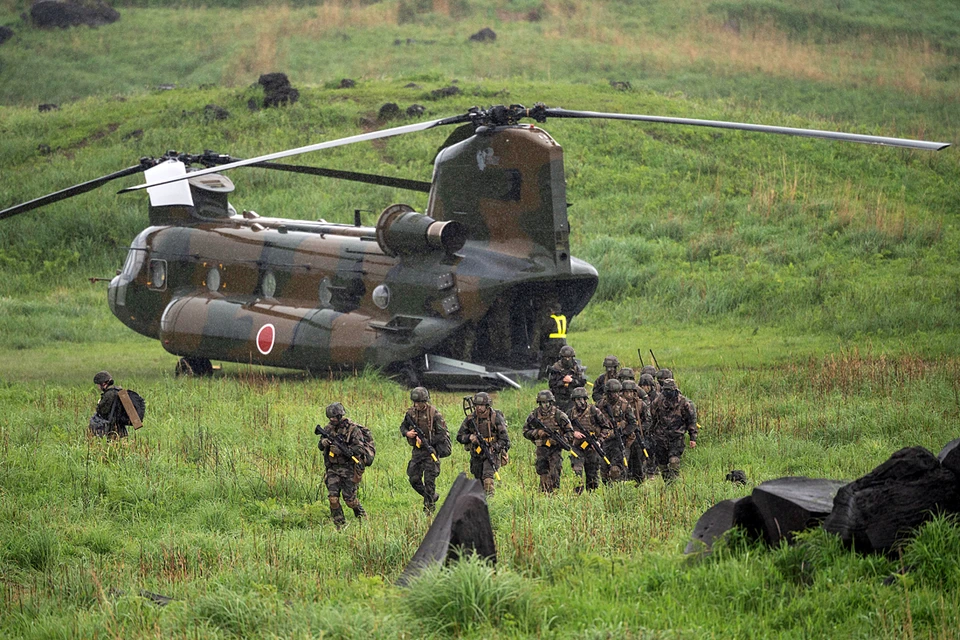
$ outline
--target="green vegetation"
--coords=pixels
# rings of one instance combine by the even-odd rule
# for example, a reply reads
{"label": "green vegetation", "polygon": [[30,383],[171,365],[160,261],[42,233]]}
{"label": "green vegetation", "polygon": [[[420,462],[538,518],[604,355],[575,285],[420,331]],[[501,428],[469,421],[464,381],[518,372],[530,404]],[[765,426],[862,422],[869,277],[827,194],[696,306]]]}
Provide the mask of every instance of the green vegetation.
{"label": "green vegetation", "polygon": [[[121,266],[130,239],[146,224],[142,195],[115,196],[113,186],[0,223],[0,635],[7,637],[469,637],[672,638],[951,637],[960,626],[960,526],[945,518],[929,524],[893,559],[856,556],[819,531],[796,546],[767,551],[734,536],[699,564],[686,563],[680,554],[695,520],[710,504],[746,493],[721,479],[732,468],[743,468],[753,484],[788,474],[855,479],[905,445],[939,450],[960,424],[960,186],[956,146],[938,154],[780,137],[612,122],[550,121],[544,127],[565,147],[574,254],[596,264],[602,279],[595,301],[572,323],[571,341],[593,373],[608,352],[631,363],[638,347],[654,349],[701,411],[701,446],[686,456],[680,483],[614,486],[578,498],[567,471],[559,497],[537,495],[532,446],[518,434],[536,388],[498,393],[516,444],[491,507],[500,560],[496,571],[474,562],[429,572],[408,590],[391,586],[429,526],[402,472],[409,452],[395,432],[408,394],[373,371],[331,380],[228,364],[214,380],[173,379],[173,358],[155,342],[133,334],[109,315],[102,285],[87,282]],[[0,0],[0,20],[17,34],[0,48],[0,208],[112,172],[168,150],[212,149],[244,157],[357,133],[385,102],[426,105],[425,119],[458,113],[475,104],[547,102],[550,106],[757,122],[959,142],[960,62],[955,46],[960,13],[948,3],[845,0],[838,2],[680,2],[489,0],[251,3],[120,1],[121,22],[95,29],[42,31],[20,22],[23,0]],[[348,222],[355,208],[378,211],[394,201],[426,206],[420,194],[248,170],[235,173],[234,205],[268,215]],[[360,490],[371,521],[336,533],[330,523],[313,426],[334,399],[376,434],[379,453]],[[428,180],[434,151],[450,131],[434,131],[302,158],[313,164]],[[90,442],[83,431],[97,397],[90,379],[103,366],[148,400],[146,426],[124,443]],[[302,99],[286,109],[249,110],[262,98],[258,75],[286,71]],[[441,493],[466,466],[466,454],[457,448],[442,468]],[[454,428],[459,424],[459,395],[438,392],[436,402]],[[467,37],[487,25],[498,33],[494,43],[467,43]],[[456,81],[463,94],[437,100],[430,93]],[[143,590],[175,598],[162,609],[138,594]],[[209,103],[229,110],[227,120],[214,119]],[[337,89],[343,76],[358,80],[355,89]],[[38,113],[44,102],[60,103],[60,110]]]}

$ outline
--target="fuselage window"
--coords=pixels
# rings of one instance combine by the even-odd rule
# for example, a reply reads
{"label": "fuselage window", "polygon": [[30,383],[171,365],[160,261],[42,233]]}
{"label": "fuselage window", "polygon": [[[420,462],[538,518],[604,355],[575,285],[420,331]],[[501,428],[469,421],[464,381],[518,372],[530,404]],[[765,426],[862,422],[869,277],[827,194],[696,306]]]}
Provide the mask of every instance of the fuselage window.
{"label": "fuselage window", "polygon": [[273,298],[276,292],[276,276],[272,270],[266,270],[263,274],[261,284],[261,293],[263,297],[269,298]]}
{"label": "fuselage window", "polygon": [[149,269],[149,280],[148,284],[151,289],[158,290],[165,290],[167,285],[167,261],[160,259],[151,259]]}
{"label": "fuselage window", "polygon": [[220,272],[218,268],[214,266],[208,270],[206,278],[206,285],[209,291],[216,292],[220,288],[221,280]]}

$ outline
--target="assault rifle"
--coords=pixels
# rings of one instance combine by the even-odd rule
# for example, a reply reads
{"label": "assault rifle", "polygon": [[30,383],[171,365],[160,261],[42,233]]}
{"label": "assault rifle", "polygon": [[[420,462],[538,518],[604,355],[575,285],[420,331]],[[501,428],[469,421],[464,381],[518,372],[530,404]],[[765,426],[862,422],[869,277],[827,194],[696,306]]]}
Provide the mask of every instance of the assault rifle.
{"label": "assault rifle", "polygon": [[404,419],[400,428],[406,428],[415,432],[420,442],[416,444],[417,448],[425,448],[435,462],[439,462],[435,449],[431,444],[423,432],[409,414],[405,414]]}
{"label": "assault rifle", "polygon": [[610,462],[596,437],[587,429],[583,428],[578,419],[574,418],[571,418],[571,422],[575,429],[583,434],[588,445],[591,448],[599,455],[603,458],[608,466]]}
{"label": "assault rifle", "polygon": [[572,446],[559,431],[552,429],[548,427],[534,415],[532,418],[533,423],[540,429],[548,433],[548,437],[544,444],[550,448],[552,439],[561,449],[569,452],[575,458],[580,458]]}
{"label": "assault rifle", "polygon": [[500,477],[497,470],[499,465],[497,463],[488,443],[480,433],[478,424],[475,419],[475,411],[471,396],[463,397],[463,410],[469,426],[472,427],[473,434],[476,435],[477,443],[476,451],[483,454],[493,469],[495,478],[500,481]]}
{"label": "assault rifle", "polygon": [[623,439],[622,431],[617,420],[610,412],[610,405],[606,405],[604,409],[612,424],[614,434],[617,438],[620,449],[623,456],[623,463],[625,469],[629,467],[626,455],[626,450]]}
{"label": "assault rifle", "polygon": [[[319,435],[328,439],[345,455],[349,455],[356,464],[361,464],[361,462],[353,452],[351,448],[343,437],[325,430],[322,426],[318,424],[315,429],[315,435]],[[334,458],[334,453],[330,451],[329,456]]]}

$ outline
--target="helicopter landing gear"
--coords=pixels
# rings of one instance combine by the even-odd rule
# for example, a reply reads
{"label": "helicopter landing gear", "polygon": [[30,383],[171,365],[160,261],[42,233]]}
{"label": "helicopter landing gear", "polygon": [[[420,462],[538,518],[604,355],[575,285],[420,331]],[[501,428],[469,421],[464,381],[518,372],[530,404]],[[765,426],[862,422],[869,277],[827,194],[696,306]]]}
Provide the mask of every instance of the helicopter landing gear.
{"label": "helicopter landing gear", "polygon": [[402,385],[412,389],[421,385],[421,371],[414,362],[411,360],[403,363],[399,366],[393,378]]}
{"label": "helicopter landing gear", "polygon": [[178,360],[175,370],[175,376],[209,376],[213,374],[213,366],[210,360],[205,358],[197,358],[185,357]]}

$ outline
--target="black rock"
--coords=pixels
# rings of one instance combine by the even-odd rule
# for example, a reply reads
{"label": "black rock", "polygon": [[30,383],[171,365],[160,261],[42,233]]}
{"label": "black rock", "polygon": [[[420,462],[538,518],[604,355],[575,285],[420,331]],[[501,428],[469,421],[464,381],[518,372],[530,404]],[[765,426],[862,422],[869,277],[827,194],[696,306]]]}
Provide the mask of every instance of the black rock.
{"label": "black rock", "polygon": [[60,109],[59,105],[51,103],[46,103],[38,105],[38,111],[42,113],[45,112],[55,111]]}
{"label": "black rock", "polygon": [[480,481],[467,478],[465,473],[460,473],[454,482],[421,544],[397,581],[397,585],[404,586],[417,576],[425,567],[453,560],[465,553],[474,553],[492,562],[496,562],[496,549],[484,492]]}
{"label": "black rock", "polygon": [[684,549],[686,554],[711,551],[714,541],[731,529],[736,526],[735,517],[735,505],[744,498],[724,500],[709,508],[698,520],[692,533],[691,540]]}
{"label": "black rock", "polygon": [[356,82],[353,80],[348,78],[344,78],[339,82],[338,88],[345,89],[349,88],[353,88],[356,86]]}
{"label": "black rock", "polygon": [[732,470],[727,474],[725,479],[737,485],[745,485],[747,482],[747,478],[744,471],[740,470]]}
{"label": "black rock", "polygon": [[404,88],[409,88],[418,89],[422,88],[419,85],[415,83],[411,82],[405,85],[404,84]]}
{"label": "black rock", "polygon": [[469,38],[470,41],[483,42],[492,42],[496,40],[497,36],[495,32],[487,26],[476,33],[472,34]]}
{"label": "black rock", "polygon": [[431,91],[431,96],[435,99],[458,95],[462,92],[459,87],[451,85],[447,87]]}
{"label": "black rock", "polygon": [[121,14],[104,2],[83,2],[75,1],[61,2],[53,0],[40,0],[32,5],[30,9],[30,18],[35,26],[43,28],[64,28],[83,25],[94,27],[110,24],[119,20]]}
{"label": "black rock", "polygon": [[378,119],[382,122],[397,118],[401,112],[399,106],[395,103],[385,103],[380,108],[378,112]]}
{"label": "black rock", "polygon": [[204,114],[208,119],[217,120],[222,120],[227,119],[230,115],[229,110],[214,104],[207,104],[204,108]]}
{"label": "black rock", "polygon": [[14,31],[10,27],[4,26],[0,26],[0,44],[2,44],[11,38],[15,35]]}
{"label": "black rock", "polygon": [[292,87],[286,74],[280,73],[271,73],[261,75],[257,83],[264,87],[265,95],[262,107],[266,108],[295,103],[299,98],[299,91]]}
{"label": "black rock", "polygon": [[861,552],[890,553],[897,542],[908,536],[920,525],[937,513],[958,511],[960,500],[956,475],[942,465],[935,456],[923,447],[913,447],[899,450],[888,460],[863,477],[841,488],[835,498],[833,511],[823,524],[825,529],[840,536],[844,542]]}
{"label": "black rock", "polygon": [[621,91],[628,91],[632,89],[631,83],[627,81],[617,81],[611,80],[609,84],[615,89]]}
{"label": "black rock", "polygon": [[942,466],[952,472],[960,479],[960,438],[948,442],[940,452],[937,457]]}
{"label": "black rock", "polygon": [[777,545],[782,539],[792,543],[793,534],[819,525],[832,512],[834,497],[845,483],[841,481],[802,477],[785,477],[764,482],[754,488],[751,498],[762,523],[764,538],[769,545]]}
{"label": "black rock", "polygon": [[422,116],[425,112],[425,107],[421,105],[417,104],[413,104],[405,110],[406,115],[410,117],[417,117]]}
{"label": "black rock", "polygon": [[291,84],[287,76],[283,73],[276,72],[274,73],[262,74],[258,80],[258,84],[264,88],[265,92],[270,93],[287,89],[291,87]]}

